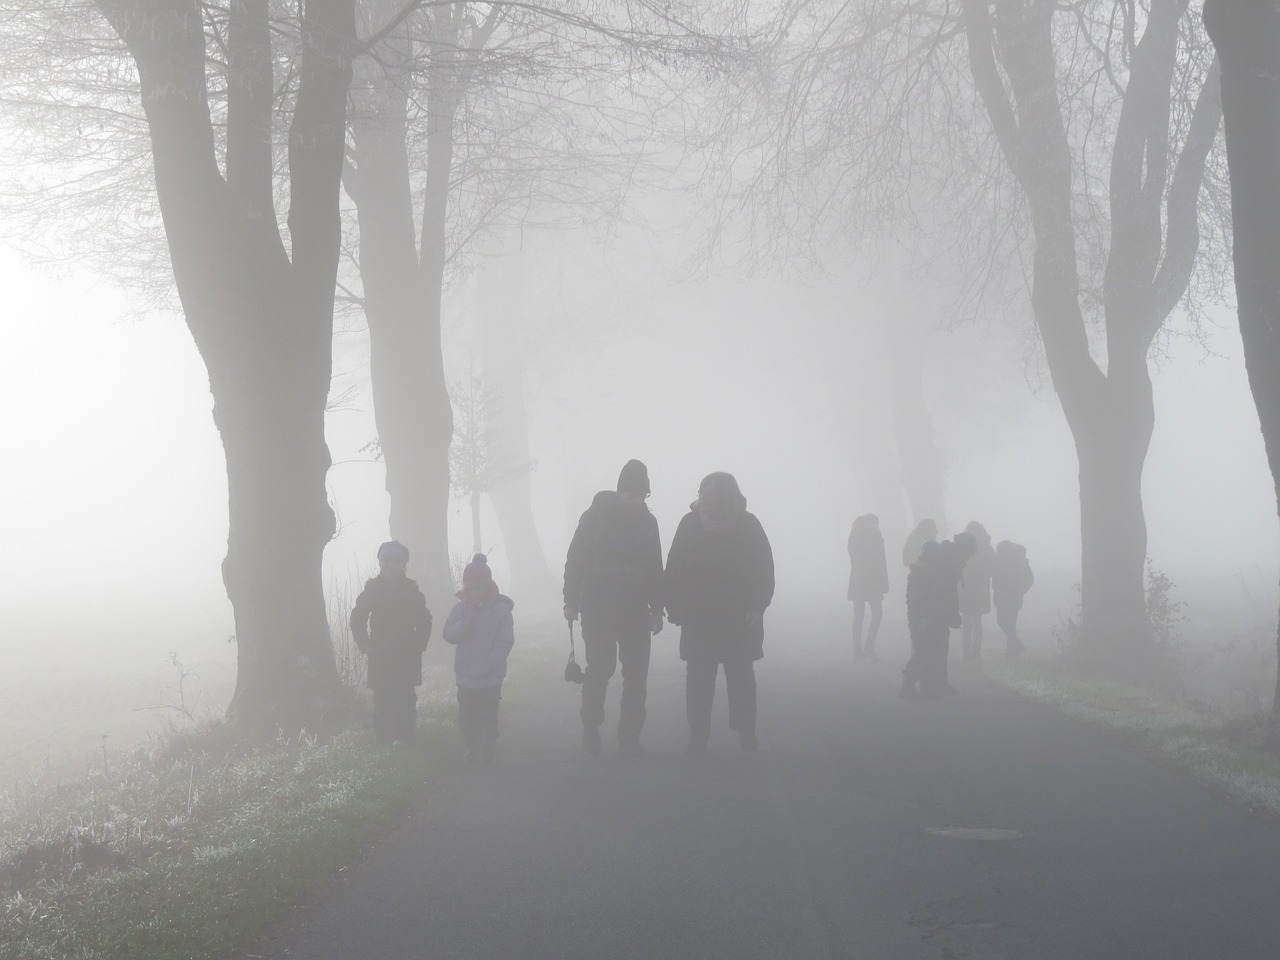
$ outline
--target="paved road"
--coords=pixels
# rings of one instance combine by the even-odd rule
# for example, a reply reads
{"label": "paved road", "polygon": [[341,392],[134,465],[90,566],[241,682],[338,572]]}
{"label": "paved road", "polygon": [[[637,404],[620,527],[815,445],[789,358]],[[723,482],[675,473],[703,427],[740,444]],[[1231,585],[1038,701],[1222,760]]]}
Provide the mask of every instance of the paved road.
{"label": "paved road", "polygon": [[903,646],[890,644],[886,665],[857,671],[842,656],[843,623],[809,620],[804,639],[784,634],[782,615],[770,614],[768,656],[759,666],[762,752],[744,755],[726,727],[720,686],[710,756],[686,757],[681,668],[671,632],[657,638],[643,760],[621,761],[583,757],[572,689],[554,677],[535,705],[506,710],[501,760],[494,767],[464,767],[427,792],[419,809],[343,881],[243,956],[305,960],[495,960],[728,960],[833,958],[1043,960],[1280,959],[1280,826],[1256,819],[1097,732],[964,674],[953,676],[963,695],[943,702],[901,701],[894,695]]}

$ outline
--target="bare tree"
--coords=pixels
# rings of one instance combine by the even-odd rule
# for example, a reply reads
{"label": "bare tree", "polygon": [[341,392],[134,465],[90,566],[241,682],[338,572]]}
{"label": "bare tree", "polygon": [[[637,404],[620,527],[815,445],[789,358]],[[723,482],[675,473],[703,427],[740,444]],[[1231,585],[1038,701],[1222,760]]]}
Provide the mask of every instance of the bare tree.
{"label": "bare tree", "polygon": [[[276,50],[265,0],[233,0],[224,11],[190,0],[97,0],[97,5],[129,52],[150,137],[156,190],[178,294],[190,329],[208,369],[216,423],[224,445],[228,473],[230,528],[223,577],[234,611],[238,657],[237,687],[227,713],[232,720],[258,730],[317,728],[332,704],[338,682],[329,636],[321,580],[321,555],[335,528],[324,482],[331,461],[324,437],[324,410],[330,382],[333,297],[340,233],[338,201],[354,21],[353,0],[311,0],[301,12],[296,41],[296,84],[288,127],[288,243],[276,216],[273,156]],[[211,103],[215,86],[205,64],[210,44],[225,44],[225,145],[221,150]]]}
{"label": "bare tree", "polygon": [[[1230,175],[1236,295],[1247,373],[1259,417],[1269,466],[1280,498],[1280,168],[1276,167],[1280,151],[1280,1],[1256,0],[1247,3],[1207,0],[1203,18],[1220,60],[1226,146]],[[1278,669],[1273,713],[1280,714],[1280,673]],[[1276,648],[1280,654],[1280,631]]]}
{"label": "bare tree", "polygon": [[1154,420],[1147,360],[1164,322],[1180,305],[1192,311],[1217,292],[1213,270],[1195,270],[1206,227],[1219,254],[1226,231],[1216,216],[1221,207],[1198,202],[1207,172],[1212,173],[1220,109],[1212,53],[1187,0],[1062,3],[1055,0],[870,0],[858,5],[792,4],[787,42],[778,44],[775,96],[763,112],[754,185],[788,184],[783,199],[761,190],[739,191],[735,215],[783,228],[790,250],[805,253],[843,238],[924,236],[925,248],[965,268],[956,310],[999,309],[1007,278],[1024,269],[1035,323],[1051,378],[1072,432],[1080,464],[1084,662],[1093,668],[1127,672],[1139,670],[1151,651],[1144,607],[1143,574],[1147,543],[1141,496],[1142,472]]}
{"label": "bare tree", "polygon": [[363,302],[369,326],[375,415],[386,463],[392,533],[422,559],[428,602],[443,603],[449,581],[447,533],[448,453],[453,427],[440,341],[441,299],[447,275],[485,230],[496,225],[590,219],[615,210],[637,168],[646,125],[645,111],[614,95],[613,102],[597,95],[605,88],[621,89],[637,100],[633,71],[667,57],[717,62],[732,55],[732,45],[696,33],[669,3],[629,2],[611,12],[591,3],[478,3],[462,0],[405,8],[395,0],[368,0],[361,6],[367,55],[358,62],[353,94],[352,145],[344,181],[358,211]]}

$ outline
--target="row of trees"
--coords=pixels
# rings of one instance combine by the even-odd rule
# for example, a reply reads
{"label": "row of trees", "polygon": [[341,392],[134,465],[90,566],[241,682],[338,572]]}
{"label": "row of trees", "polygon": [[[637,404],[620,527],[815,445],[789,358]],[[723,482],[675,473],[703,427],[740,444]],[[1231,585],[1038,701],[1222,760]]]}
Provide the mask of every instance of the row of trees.
{"label": "row of trees", "polygon": [[[234,609],[240,666],[230,717],[256,727],[320,725],[336,688],[320,586],[320,557],[334,530],[324,482],[329,460],[322,424],[331,371],[334,295],[344,247],[352,250],[370,336],[375,415],[391,499],[391,532],[413,550],[432,600],[439,602],[450,584],[446,524],[453,420],[440,341],[441,298],[448,273],[487,227],[612,216],[647,157],[642,149],[673,102],[699,117],[678,136],[703,148],[702,186],[720,212],[715,236],[746,227],[764,261],[823,258],[889,237],[927,270],[942,262],[957,281],[956,312],[991,311],[1014,280],[1026,280],[1031,314],[1079,456],[1085,656],[1089,667],[1134,675],[1150,656],[1142,583],[1146,546],[1140,480],[1154,421],[1148,360],[1164,323],[1181,306],[1193,312],[1217,296],[1234,211],[1238,294],[1250,373],[1274,470],[1280,465],[1272,317],[1276,308],[1267,139],[1280,137],[1272,67],[1275,3],[1213,3],[1206,10],[1212,45],[1190,0],[1123,0],[1078,4],[1033,0],[871,0],[851,5],[785,1],[762,20],[728,5],[708,9],[638,0],[618,5],[395,0],[226,0],[96,0],[92,9],[69,0],[10,14],[34,32],[53,24],[81,60],[95,63],[94,96],[115,109],[96,129],[146,131],[149,150],[118,136],[117,157],[149,160],[178,298],[206,365],[227,460],[231,523],[223,577]],[[940,466],[930,445],[905,450],[921,511],[940,508]],[[898,416],[921,418],[909,351],[901,359]],[[44,122],[66,120],[32,84],[26,100],[42,100]],[[344,232],[341,187],[353,203],[357,230]],[[1224,100],[1228,113],[1226,157],[1217,148]],[[1228,160],[1234,203],[1224,201]]]}

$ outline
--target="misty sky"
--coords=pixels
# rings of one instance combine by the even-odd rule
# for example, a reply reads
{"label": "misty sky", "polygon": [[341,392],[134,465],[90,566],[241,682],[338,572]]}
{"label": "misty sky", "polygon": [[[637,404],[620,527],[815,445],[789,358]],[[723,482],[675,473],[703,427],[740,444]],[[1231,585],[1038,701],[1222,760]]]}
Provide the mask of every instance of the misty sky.
{"label": "misty sky", "polygon": [[[613,316],[561,317],[574,303],[532,304],[526,326],[526,389],[533,447],[535,509],[552,570],[558,577],[571,528],[595,490],[613,486],[620,464],[634,455],[649,463],[664,545],[707,471],[734,471],[778,553],[780,594],[843,597],[846,535],[860,504],[850,439],[868,391],[852,379],[877,375],[878,359],[849,316],[873,315],[880,307],[856,286],[721,278],[699,283],[648,282],[645,297],[625,297]],[[84,276],[54,279],[7,255],[0,263],[0,278],[11,297],[9,339],[0,361],[0,400],[10,412],[0,428],[10,467],[0,475],[0,493],[10,509],[1,556],[7,644],[48,653],[128,642],[148,656],[179,648],[224,649],[232,619],[218,573],[226,538],[225,474],[203,367],[180,316],[133,317],[118,290]],[[1230,593],[1240,581],[1266,593],[1277,561],[1274,504],[1233,320],[1226,313],[1207,346],[1177,340],[1155,370],[1156,427],[1144,485],[1152,558],[1183,587]],[[1075,458],[1064,422],[1038,360],[1027,352],[1026,331],[969,329],[946,336],[929,360],[931,403],[950,467],[948,505],[955,526],[979,518],[995,536],[1025,542],[1044,586],[1032,599],[1043,608],[1066,604],[1078,564]],[[330,584],[367,574],[375,545],[387,536],[381,467],[358,449],[375,436],[363,365],[363,334],[357,329],[338,337],[333,395],[344,399],[329,416],[332,492],[342,531],[326,554]],[[450,300],[445,357],[456,371],[475,361],[461,288]],[[469,553],[469,518],[461,501],[454,509],[454,552]],[[507,575],[496,524],[486,508],[486,538],[499,579]]]}

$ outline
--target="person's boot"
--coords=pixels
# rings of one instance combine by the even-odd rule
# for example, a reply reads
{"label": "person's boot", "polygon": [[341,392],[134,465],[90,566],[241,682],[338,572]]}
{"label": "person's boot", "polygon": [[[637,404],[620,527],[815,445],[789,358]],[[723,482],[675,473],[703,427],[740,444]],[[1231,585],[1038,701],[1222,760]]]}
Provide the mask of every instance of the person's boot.
{"label": "person's boot", "polygon": [[619,757],[626,759],[637,759],[643,757],[645,753],[644,748],[640,745],[638,737],[627,737],[619,739]]}
{"label": "person's boot", "polygon": [[598,726],[584,726],[583,735],[583,748],[590,756],[598,756],[602,749],[602,744],[600,732]]}
{"label": "person's boot", "polygon": [[863,659],[871,663],[880,663],[881,660],[877,653],[873,642],[867,644],[863,652]]}
{"label": "person's boot", "polygon": [[742,749],[747,752],[755,752],[759,750],[759,742],[755,731],[749,732],[739,732],[739,738]]}
{"label": "person's boot", "polygon": [[919,696],[916,689],[917,682],[904,675],[899,693],[899,697],[905,699],[913,699]]}
{"label": "person's boot", "polygon": [[1010,658],[1015,658],[1025,651],[1025,646],[1021,641],[1015,638],[1008,643],[1006,650],[1006,655]]}

